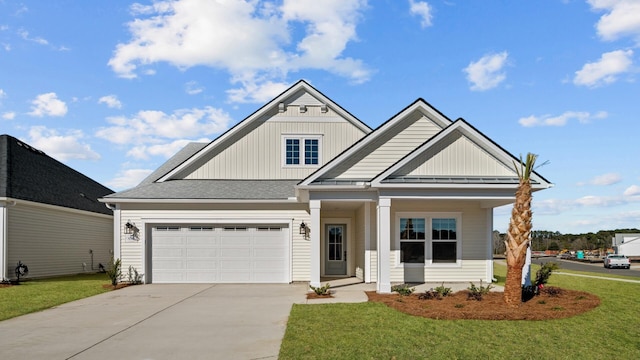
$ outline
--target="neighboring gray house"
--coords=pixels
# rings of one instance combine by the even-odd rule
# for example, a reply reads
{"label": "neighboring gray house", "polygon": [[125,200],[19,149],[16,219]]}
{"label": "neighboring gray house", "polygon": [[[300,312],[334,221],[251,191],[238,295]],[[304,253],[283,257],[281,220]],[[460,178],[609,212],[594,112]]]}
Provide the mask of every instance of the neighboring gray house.
{"label": "neighboring gray house", "polygon": [[[114,252],[125,268],[131,265],[145,272],[145,283],[284,283],[303,281],[316,286],[323,280],[338,277],[354,277],[368,283],[376,283],[378,292],[391,292],[391,283],[414,282],[490,282],[493,277],[492,248],[493,208],[513,202],[518,181],[513,162],[518,160],[462,119],[452,121],[420,98],[374,130],[304,81],[300,81],[209,144],[190,144],[135,188],[110,195],[100,199],[114,209]],[[534,191],[551,187],[550,183],[534,171],[531,177]]]}
{"label": "neighboring gray house", "polygon": [[39,277],[97,271],[99,263],[107,265],[113,250],[113,212],[96,199],[114,192],[23,142],[9,135],[0,135],[0,280],[15,278],[15,268],[19,260],[29,267],[29,277]]}
{"label": "neighboring gray house", "polygon": [[640,257],[640,233],[621,233],[615,235],[612,239],[612,246],[616,254],[621,254],[625,255],[629,257]]}

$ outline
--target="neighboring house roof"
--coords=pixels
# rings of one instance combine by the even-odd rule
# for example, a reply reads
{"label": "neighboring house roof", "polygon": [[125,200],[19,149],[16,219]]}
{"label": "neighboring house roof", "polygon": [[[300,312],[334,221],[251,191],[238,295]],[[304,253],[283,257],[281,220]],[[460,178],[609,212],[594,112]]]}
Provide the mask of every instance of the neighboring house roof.
{"label": "neighboring house roof", "polygon": [[104,214],[112,215],[112,211],[107,208],[101,203],[97,199],[114,192],[113,191],[84,175],[48,156],[44,153],[13,137],[5,134],[0,136],[0,197],[23,200]]}
{"label": "neighboring house roof", "polygon": [[273,114],[277,114],[280,108],[292,104],[297,105],[298,103],[303,104],[310,101],[314,103],[321,104],[330,108],[343,118],[366,133],[371,132],[371,128],[351,114],[329,98],[313,87],[304,80],[300,80],[282,93],[230,129],[203,148],[195,154],[158,179],[157,182],[179,179],[200,166],[221,151],[245,136],[248,133],[270,118]]}

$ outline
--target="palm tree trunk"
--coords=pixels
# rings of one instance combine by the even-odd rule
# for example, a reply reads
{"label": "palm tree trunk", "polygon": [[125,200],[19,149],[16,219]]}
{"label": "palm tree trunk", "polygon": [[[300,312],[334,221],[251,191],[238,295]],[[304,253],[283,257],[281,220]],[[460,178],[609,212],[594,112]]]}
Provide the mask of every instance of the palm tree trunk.
{"label": "palm tree trunk", "polygon": [[532,190],[530,179],[537,155],[529,153],[525,163],[520,158],[520,167],[516,166],[516,171],[519,178],[519,184],[515,196],[515,202],[512,210],[507,237],[505,241],[506,248],[507,274],[503,298],[507,306],[514,307],[519,305],[522,300],[522,271],[526,258],[526,250],[529,242],[532,225],[532,214],[531,210]]}

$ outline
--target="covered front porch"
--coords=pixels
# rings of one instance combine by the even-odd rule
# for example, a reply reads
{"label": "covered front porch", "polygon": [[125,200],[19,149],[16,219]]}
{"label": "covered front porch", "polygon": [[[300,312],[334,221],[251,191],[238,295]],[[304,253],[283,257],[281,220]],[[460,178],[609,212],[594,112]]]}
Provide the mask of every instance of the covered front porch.
{"label": "covered front porch", "polygon": [[390,293],[392,284],[400,283],[424,284],[445,282],[466,284],[470,281],[481,281],[490,282],[493,277],[492,259],[493,201],[474,199],[452,199],[415,197],[409,198],[377,197],[377,193],[370,192],[367,196],[360,194],[358,199],[339,199],[316,195],[309,201],[310,219],[310,285],[316,287],[330,281],[333,287],[337,280],[357,283],[372,284],[378,293]]}

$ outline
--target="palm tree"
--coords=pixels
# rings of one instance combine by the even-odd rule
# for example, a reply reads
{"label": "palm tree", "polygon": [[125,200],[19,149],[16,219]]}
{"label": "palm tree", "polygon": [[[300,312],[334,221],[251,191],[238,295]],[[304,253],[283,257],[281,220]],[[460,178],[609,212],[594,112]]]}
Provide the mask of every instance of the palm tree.
{"label": "palm tree", "polygon": [[537,155],[528,153],[525,161],[520,157],[519,164],[514,163],[515,169],[519,179],[519,184],[515,196],[515,202],[512,211],[506,240],[505,241],[506,249],[507,273],[503,298],[507,306],[514,307],[518,306],[521,302],[522,296],[522,289],[521,285],[522,277],[522,271],[526,258],[526,250],[529,243],[532,226],[532,214],[531,210],[532,192],[530,177],[533,171]]}

